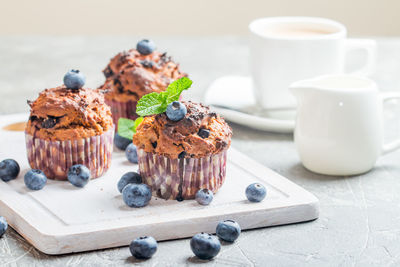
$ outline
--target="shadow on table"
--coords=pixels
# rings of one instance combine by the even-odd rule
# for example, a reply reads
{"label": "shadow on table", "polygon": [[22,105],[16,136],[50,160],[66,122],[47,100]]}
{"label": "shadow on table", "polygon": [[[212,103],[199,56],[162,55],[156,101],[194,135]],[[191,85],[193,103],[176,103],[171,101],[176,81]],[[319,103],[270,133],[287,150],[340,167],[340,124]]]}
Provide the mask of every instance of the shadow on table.
{"label": "shadow on table", "polygon": [[206,264],[211,262],[215,260],[214,259],[208,260],[202,260],[200,259],[196,256],[192,256],[187,258],[187,263],[196,264]]}
{"label": "shadow on table", "polygon": [[300,162],[296,164],[291,166],[288,170],[288,174],[292,177],[300,178],[304,178],[317,181],[332,181],[343,180],[343,178],[353,178],[358,176],[335,176],[319,174],[312,172],[307,169],[306,169]]}
{"label": "shadow on table", "polygon": [[128,257],[125,261],[125,263],[129,264],[136,263],[140,263],[146,261],[148,261],[148,258],[147,260],[145,259],[138,259],[132,256]]}
{"label": "shadow on table", "polygon": [[304,178],[306,179],[325,182],[328,181],[334,181],[348,179],[353,179],[367,177],[379,177],[381,172],[386,172],[391,171],[396,172],[400,171],[400,166],[392,164],[387,164],[377,165],[371,170],[367,172],[358,175],[344,176],[335,176],[319,174],[312,172],[307,169],[299,162],[289,168],[288,173],[290,177]]}

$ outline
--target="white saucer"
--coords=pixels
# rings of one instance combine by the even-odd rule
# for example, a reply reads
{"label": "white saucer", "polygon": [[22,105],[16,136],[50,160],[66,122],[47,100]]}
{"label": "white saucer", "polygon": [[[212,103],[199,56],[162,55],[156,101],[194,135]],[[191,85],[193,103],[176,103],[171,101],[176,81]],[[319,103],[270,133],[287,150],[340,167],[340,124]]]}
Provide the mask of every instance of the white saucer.
{"label": "white saucer", "polygon": [[256,129],[266,131],[281,133],[293,133],[295,123],[294,120],[295,113],[293,110],[289,111],[277,111],[266,113],[267,112],[262,112],[256,107],[256,103],[252,88],[251,78],[247,76],[225,76],[217,79],[210,85],[205,95],[205,103],[222,116],[229,121]]}

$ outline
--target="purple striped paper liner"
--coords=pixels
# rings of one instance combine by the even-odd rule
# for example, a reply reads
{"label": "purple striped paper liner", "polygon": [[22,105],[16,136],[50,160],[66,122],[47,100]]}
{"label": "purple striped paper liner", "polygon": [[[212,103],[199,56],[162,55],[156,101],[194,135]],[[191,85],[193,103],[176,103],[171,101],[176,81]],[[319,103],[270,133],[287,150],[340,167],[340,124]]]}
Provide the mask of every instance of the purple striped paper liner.
{"label": "purple striped paper liner", "polygon": [[111,164],[113,147],[114,127],[103,134],[83,139],[59,141],[56,141],[41,139],[28,134],[25,134],[27,152],[29,163],[32,169],[37,169],[41,170],[46,174],[47,178],[58,180],[67,180],[67,173],[69,168],[76,164],[82,164],[90,169],[92,179],[102,176],[107,171]]}
{"label": "purple striped paper liner", "polygon": [[173,159],[154,153],[150,153],[146,152],[142,149],[138,149],[138,161],[140,173],[144,182],[152,188],[153,195],[165,199],[193,199],[198,190],[207,188],[216,193],[224,182],[226,174],[227,149],[219,153],[201,158],[193,158]]}
{"label": "purple striped paper liner", "polygon": [[105,102],[110,106],[112,114],[114,125],[116,125],[115,130],[117,130],[117,127],[119,118],[127,118],[133,120],[135,120],[138,116],[136,113],[136,106],[137,102],[135,101],[120,102],[118,101],[106,99]]}

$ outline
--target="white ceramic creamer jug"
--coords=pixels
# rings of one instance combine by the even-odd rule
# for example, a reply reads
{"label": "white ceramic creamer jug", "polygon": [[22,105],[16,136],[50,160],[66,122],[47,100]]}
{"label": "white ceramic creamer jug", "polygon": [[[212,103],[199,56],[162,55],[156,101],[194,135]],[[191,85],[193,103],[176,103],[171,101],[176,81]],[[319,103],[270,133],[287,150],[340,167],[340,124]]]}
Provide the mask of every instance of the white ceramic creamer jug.
{"label": "white ceramic creamer jug", "polygon": [[296,124],[294,137],[297,150],[304,166],[313,172],[330,175],[355,175],[369,171],[374,165],[380,155],[394,150],[400,147],[400,139],[384,146],[383,141],[383,102],[387,100],[400,97],[400,93],[380,93],[375,82],[369,79],[353,75],[327,75],[312,79],[295,82],[289,88],[296,98],[298,103]]}

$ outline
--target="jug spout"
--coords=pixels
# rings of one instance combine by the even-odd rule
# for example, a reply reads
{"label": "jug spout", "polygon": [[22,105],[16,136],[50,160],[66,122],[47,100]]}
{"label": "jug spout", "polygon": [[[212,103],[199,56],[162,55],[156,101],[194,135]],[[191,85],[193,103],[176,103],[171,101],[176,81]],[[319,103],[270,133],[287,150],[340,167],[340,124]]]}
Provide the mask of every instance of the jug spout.
{"label": "jug spout", "polygon": [[302,80],[300,81],[299,81],[292,83],[289,87],[290,92],[294,95],[297,99],[305,95],[315,87],[313,83],[313,80]]}

